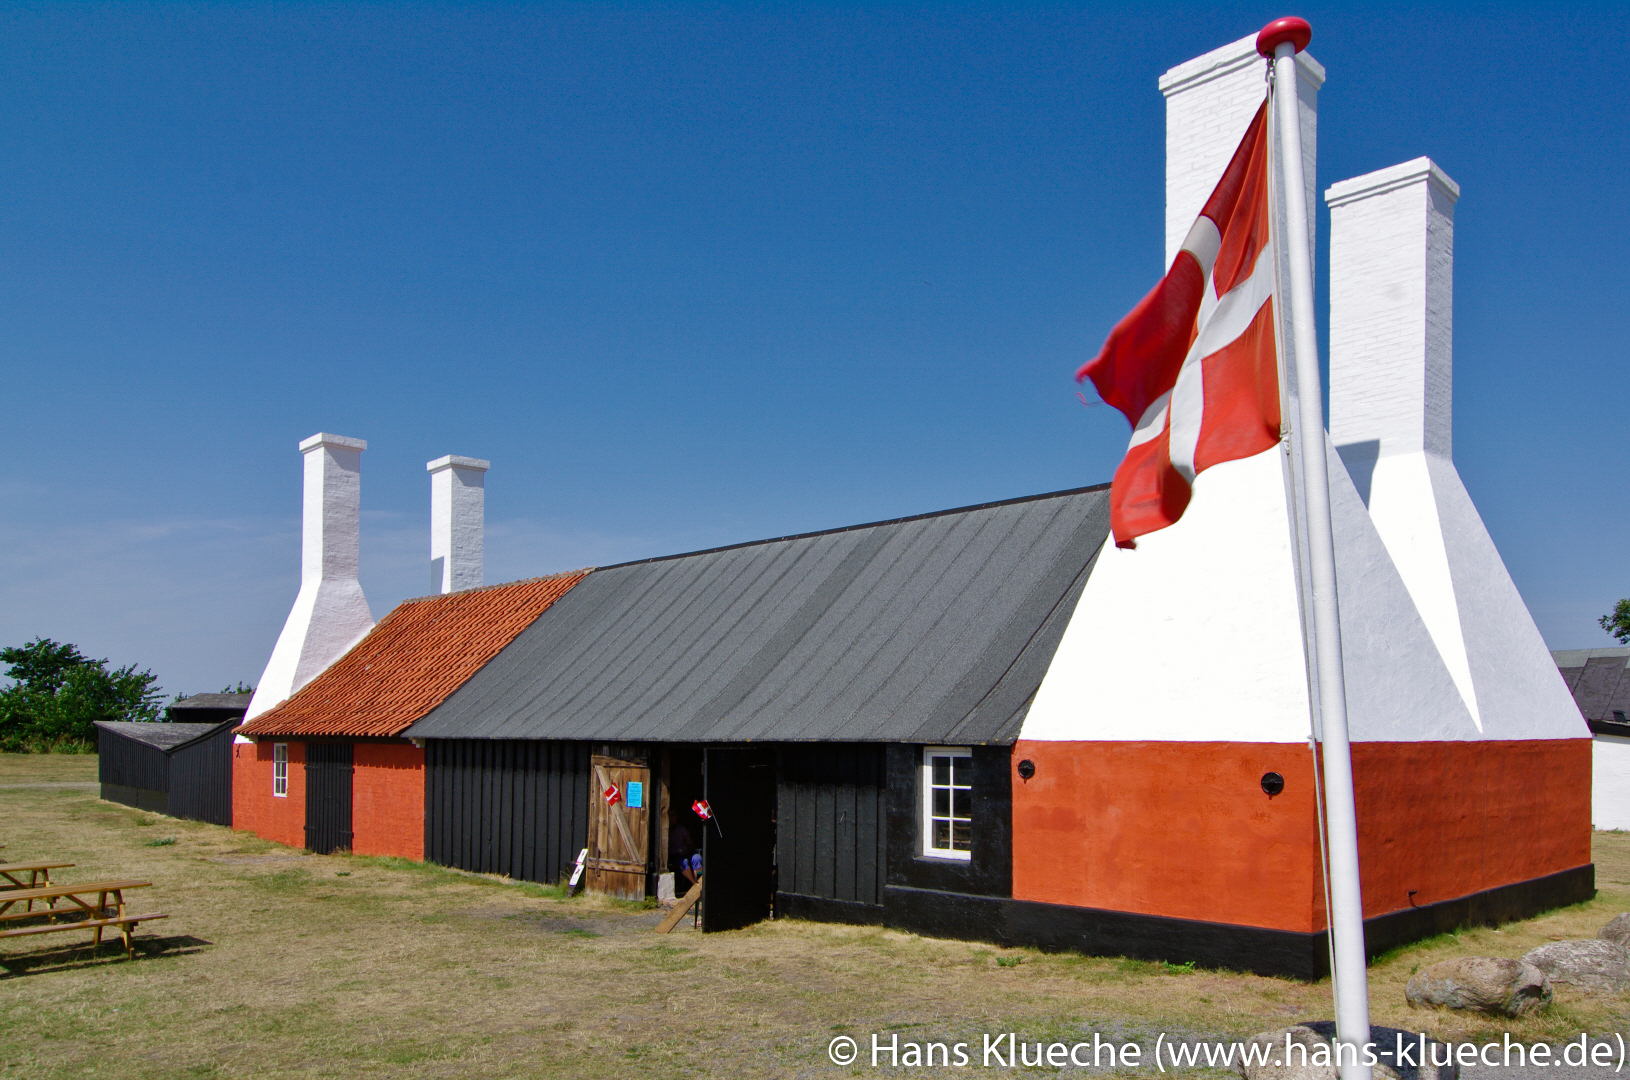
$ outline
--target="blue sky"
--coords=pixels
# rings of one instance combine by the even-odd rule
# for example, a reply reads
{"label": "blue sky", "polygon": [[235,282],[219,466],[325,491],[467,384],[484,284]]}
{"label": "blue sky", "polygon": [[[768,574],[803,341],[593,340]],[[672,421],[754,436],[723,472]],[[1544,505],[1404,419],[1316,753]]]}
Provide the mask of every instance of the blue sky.
{"label": "blue sky", "polygon": [[[0,11],[0,351],[6,409],[0,431],[0,642],[45,635],[154,670],[169,693],[257,679],[298,585],[299,439],[320,430],[364,438],[362,580],[376,617],[428,587],[428,460],[450,452],[488,458],[488,582],[1102,482],[1120,459],[1128,429],[1112,409],[1082,409],[1071,374],[1162,272],[1163,70],[1287,13],[1278,7],[299,5],[10,6]],[[1623,427],[1627,390],[1627,9],[1301,7],[1330,78],[1320,98],[1319,186],[1427,153],[1457,180],[1455,448],[1460,471],[1552,648],[1612,644],[1594,620],[1629,590]]]}

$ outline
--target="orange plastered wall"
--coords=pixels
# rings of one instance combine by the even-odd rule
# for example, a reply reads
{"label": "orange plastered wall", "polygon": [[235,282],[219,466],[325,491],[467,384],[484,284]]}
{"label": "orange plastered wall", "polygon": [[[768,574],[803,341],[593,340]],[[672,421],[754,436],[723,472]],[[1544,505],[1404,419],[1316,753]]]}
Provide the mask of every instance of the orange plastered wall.
{"label": "orange plastered wall", "polygon": [[305,847],[305,824],[304,743],[289,742],[288,795],[284,797],[273,796],[273,741],[262,741],[255,743],[233,743],[233,828],[297,848]]}
{"label": "orange plastered wall", "polygon": [[[1311,755],[1300,744],[1076,742],[1018,742],[1013,761],[1031,759],[1037,771],[1028,784],[1015,777],[1013,793],[1014,896],[1019,899],[1298,931],[1324,929]],[[1590,862],[1591,742],[1572,740],[1353,743],[1362,884],[1366,917],[1460,897],[1561,872]],[[1268,770],[1285,776],[1286,790],[1271,801],[1261,792],[1259,779]]]}
{"label": "orange plastered wall", "polygon": [[[1014,762],[1029,758],[1037,767],[1030,781],[1013,778],[1013,894],[1017,899],[1305,932],[1322,927],[1311,754],[1303,744],[1148,742],[1048,742],[1021,740],[1013,749]],[[1271,770],[1285,777],[1285,791],[1271,799],[1261,789],[1261,777]]]}
{"label": "orange plastered wall", "polygon": [[418,860],[423,859],[424,817],[424,751],[410,744],[358,743],[354,745],[353,804],[353,849],[357,854],[397,856]]}
{"label": "orange plastered wall", "polygon": [[1592,779],[1591,740],[1585,739],[1458,742],[1354,743],[1352,748],[1365,914],[1371,916],[1410,907],[1409,889],[1417,906],[1438,902],[1575,868],[1591,861],[1590,791]]}

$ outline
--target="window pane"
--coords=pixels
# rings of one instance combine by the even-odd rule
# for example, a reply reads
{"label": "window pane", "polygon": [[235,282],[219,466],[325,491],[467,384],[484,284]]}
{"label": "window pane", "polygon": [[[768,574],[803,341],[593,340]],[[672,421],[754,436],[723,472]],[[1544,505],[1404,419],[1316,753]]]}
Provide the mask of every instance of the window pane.
{"label": "window pane", "polygon": [[933,832],[932,847],[940,849],[947,849],[951,848],[950,837],[950,822],[936,819],[933,823]]}
{"label": "window pane", "polygon": [[[960,818],[971,818],[971,791],[957,788],[954,792],[953,815]],[[936,792],[937,797],[941,792]]]}
{"label": "window pane", "polygon": [[954,776],[953,783],[959,786],[971,786],[972,781],[971,758],[967,757],[957,757],[953,759]]}
{"label": "window pane", "polygon": [[957,821],[953,825],[951,849],[961,851],[971,850],[971,823]]}
{"label": "window pane", "polygon": [[932,814],[941,817],[949,816],[951,812],[950,789],[936,788],[932,790]]}
{"label": "window pane", "polygon": [[932,783],[936,785],[946,785],[950,783],[950,772],[951,758],[942,756],[936,756],[931,759],[932,767]]}

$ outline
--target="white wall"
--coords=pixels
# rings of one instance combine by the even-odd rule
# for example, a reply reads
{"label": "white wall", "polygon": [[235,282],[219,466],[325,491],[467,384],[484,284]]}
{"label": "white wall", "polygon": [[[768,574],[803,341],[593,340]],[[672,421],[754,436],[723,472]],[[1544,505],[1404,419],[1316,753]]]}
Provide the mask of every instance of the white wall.
{"label": "white wall", "polygon": [[1630,830],[1630,737],[1596,734],[1593,743],[1593,761],[1592,820],[1595,828]]}

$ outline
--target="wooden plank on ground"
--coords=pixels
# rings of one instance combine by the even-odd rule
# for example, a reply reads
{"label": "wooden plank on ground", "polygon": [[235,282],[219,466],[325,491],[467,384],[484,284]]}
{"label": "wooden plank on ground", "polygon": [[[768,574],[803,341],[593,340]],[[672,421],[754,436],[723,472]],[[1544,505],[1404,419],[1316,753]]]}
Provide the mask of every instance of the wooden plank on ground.
{"label": "wooden plank on ground", "polygon": [[703,888],[703,881],[699,880],[687,893],[684,897],[656,928],[657,933],[668,934],[690,910],[701,897]]}

